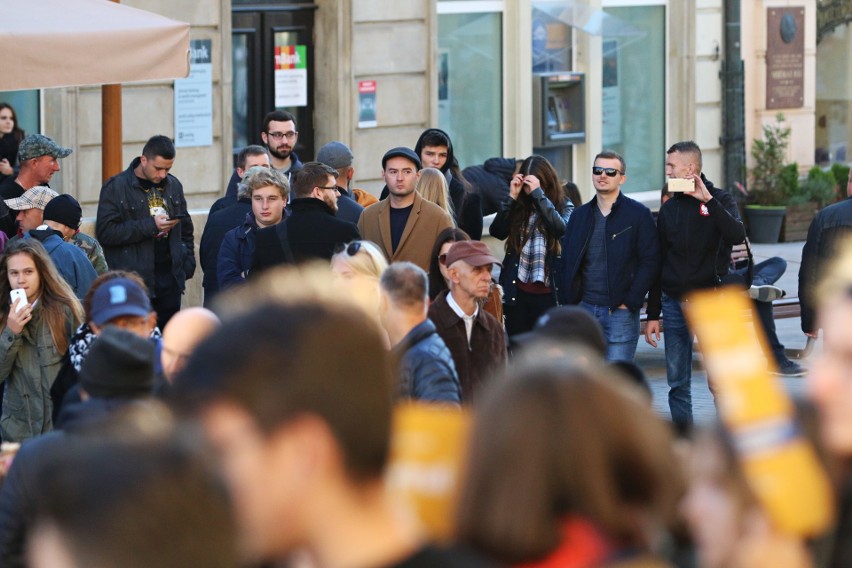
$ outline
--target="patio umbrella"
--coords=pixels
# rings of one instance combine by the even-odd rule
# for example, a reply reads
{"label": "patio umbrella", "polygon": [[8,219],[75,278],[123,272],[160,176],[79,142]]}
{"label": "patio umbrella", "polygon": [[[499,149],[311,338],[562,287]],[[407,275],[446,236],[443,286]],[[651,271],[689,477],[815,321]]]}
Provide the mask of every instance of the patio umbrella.
{"label": "patio umbrella", "polygon": [[2,0],[0,12],[0,51],[3,61],[0,71],[0,90],[13,90],[120,83],[186,77],[189,71],[189,24],[106,0]]}
{"label": "patio umbrella", "polygon": [[103,126],[104,178],[121,170],[121,108],[120,83],[187,77],[189,70],[189,24],[173,20],[160,15],[105,0],[1,0],[0,9],[0,51],[3,61],[0,71],[0,91],[91,85],[117,85],[104,88],[103,111]]}

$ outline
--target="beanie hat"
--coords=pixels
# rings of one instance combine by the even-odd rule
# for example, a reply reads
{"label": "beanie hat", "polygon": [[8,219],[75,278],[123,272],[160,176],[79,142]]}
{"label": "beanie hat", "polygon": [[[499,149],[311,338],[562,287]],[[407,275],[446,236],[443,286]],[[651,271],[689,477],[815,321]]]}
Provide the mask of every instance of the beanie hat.
{"label": "beanie hat", "polygon": [[98,398],[131,398],[151,394],[154,376],[154,368],[155,348],[152,342],[123,329],[108,325],[94,341],[82,365],[79,376],[80,385],[90,396]]}
{"label": "beanie hat", "polygon": [[44,221],[55,221],[75,230],[79,227],[82,216],[82,210],[80,205],[75,198],[67,194],[62,194],[50,200],[44,208],[44,213],[43,217]]}

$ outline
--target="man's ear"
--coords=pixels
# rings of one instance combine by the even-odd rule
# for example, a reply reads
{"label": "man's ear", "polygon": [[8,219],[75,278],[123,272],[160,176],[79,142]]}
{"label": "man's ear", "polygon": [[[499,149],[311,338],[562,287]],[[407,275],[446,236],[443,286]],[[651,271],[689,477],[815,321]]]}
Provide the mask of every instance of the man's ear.
{"label": "man's ear", "polygon": [[355,170],[352,166],[347,167],[346,177],[345,175],[347,182],[349,182],[354,178],[354,174]]}
{"label": "man's ear", "polygon": [[88,324],[90,328],[95,335],[99,335],[101,331],[101,328],[94,323],[91,319],[88,323]]}

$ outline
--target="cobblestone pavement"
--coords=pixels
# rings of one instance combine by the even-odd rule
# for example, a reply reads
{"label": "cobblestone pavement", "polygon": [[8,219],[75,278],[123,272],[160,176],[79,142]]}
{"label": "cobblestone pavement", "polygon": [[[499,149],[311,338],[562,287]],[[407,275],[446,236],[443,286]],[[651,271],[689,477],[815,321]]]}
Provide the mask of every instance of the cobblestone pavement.
{"label": "cobblestone pavement", "polygon": [[[648,378],[654,397],[654,408],[663,416],[670,418],[668,403],[668,388],[666,377],[664,348],[665,334],[662,341],[656,350],[645,342],[644,337],[639,340],[636,358],[636,362],[643,370]],[[801,257],[802,242],[767,245],[756,244],[752,246],[756,263],[772,256],[779,256],[788,261],[787,271],[777,284],[787,292],[787,297],[798,297],[798,273]],[[707,376],[700,362],[700,355],[697,348],[693,360],[692,392],[693,396],[693,410],[696,423],[703,424],[712,423],[716,415],[713,399],[707,385]],[[794,349],[801,350],[805,345],[806,339],[800,328],[800,318],[776,320],[777,335],[788,350]],[[805,388],[805,377],[778,377],[792,396],[803,396]],[[817,341],[814,351],[808,358],[797,361],[806,368],[809,360],[821,349],[821,341]]]}

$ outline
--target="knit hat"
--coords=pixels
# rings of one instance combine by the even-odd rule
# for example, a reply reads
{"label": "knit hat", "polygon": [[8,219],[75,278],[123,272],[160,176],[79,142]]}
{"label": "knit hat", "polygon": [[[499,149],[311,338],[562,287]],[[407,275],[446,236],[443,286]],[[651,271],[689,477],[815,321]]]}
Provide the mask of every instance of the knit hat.
{"label": "knit hat", "polygon": [[343,143],[338,141],[332,141],[323,146],[318,152],[316,157],[316,161],[322,163],[335,169],[339,169],[351,166],[354,159],[351,149]]}
{"label": "knit hat", "polygon": [[93,294],[91,305],[91,319],[96,325],[101,326],[119,316],[133,316],[146,317],[152,310],[151,303],[146,293],[137,283],[125,278],[116,278],[102,283]]}
{"label": "knit hat", "polygon": [[43,217],[44,221],[51,220],[62,224],[72,229],[77,229],[80,224],[82,216],[82,210],[78,200],[67,194],[62,194],[50,200],[44,208],[44,213]]}
{"label": "knit hat", "polygon": [[66,157],[72,153],[72,149],[63,147],[48,137],[40,134],[29,134],[21,142],[18,148],[18,161],[22,163],[27,160],[47,155],[51,156],[58,159]]}
{"label": "knit hat", "polygon": [[93,342],[83,363],[79,375],[80,386],[91,396],[98,398],[126,398],[144,396],[150,394],[153,387],[155,348],[153,343],[126,330],[108,325]]}
{"label": "knit hat", "polygon": [[46,206],[51,200],[59,195],[59,194],[50,188],[45,186],[36,186],[26,191],[19,197],[5,200],[5,204],[12,210],[19,210],[40,209],[44,210]]}
{"label": "knit hat", "polygon": [[414,151],[406,147],[396,147],[386,152],[382,159],[382,169],[384,170],[388,160],[394,157],[403,157],[411,161],[416,165],[416,169],[419,171],[422,167],[421,161]]}

